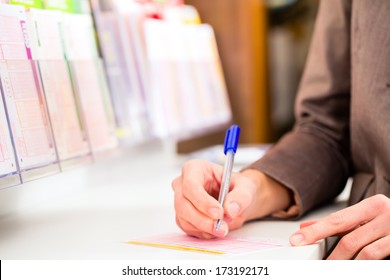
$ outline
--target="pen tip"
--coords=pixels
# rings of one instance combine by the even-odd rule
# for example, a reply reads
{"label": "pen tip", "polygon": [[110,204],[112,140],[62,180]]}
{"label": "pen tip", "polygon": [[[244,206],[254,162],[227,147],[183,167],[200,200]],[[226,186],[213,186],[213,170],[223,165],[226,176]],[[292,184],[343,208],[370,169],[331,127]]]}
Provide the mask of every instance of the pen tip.
{"label": "pen tip", "polygon": [[215,226],[215,230],[218,231],[220,228],[221,224],[221,220],[218,220]]}

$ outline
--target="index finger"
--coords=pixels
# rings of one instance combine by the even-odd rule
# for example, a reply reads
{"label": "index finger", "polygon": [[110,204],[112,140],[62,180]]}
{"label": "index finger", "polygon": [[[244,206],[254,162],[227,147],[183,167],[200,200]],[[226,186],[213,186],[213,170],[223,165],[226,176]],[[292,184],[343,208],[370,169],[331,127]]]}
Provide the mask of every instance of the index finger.
{"label": "index finger", "polygon": [[219,191],[220,185],[218,177],[221,177],[222,171],[222,167],[208,162],[198,161],[191,161],[183,166],[181,180],[181,191],[183,196],[194,205],[195,208],[204,214],[214,219],[222,218],[223,214],[222,206],[220,204],[213,196],[214,192],[216,195]]}
{"label": "index finger", "polygon": [[321,239],[349,231],[364,223],[371,220],[375,217],[376,213],[375,207],[371,201],[367,201],[363,200],[363,201],[355,205],[333,213],[319,220],[315,223],[302,228],[295,233],[290,238],[290,243],[295,246],[312,244]]}

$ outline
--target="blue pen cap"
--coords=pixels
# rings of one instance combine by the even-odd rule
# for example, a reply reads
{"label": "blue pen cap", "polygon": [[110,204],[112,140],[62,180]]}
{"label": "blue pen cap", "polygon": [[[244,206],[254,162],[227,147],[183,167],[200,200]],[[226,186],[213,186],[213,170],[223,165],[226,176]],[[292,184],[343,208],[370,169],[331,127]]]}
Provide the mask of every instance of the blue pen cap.
{"label": "blue pen cap", "polygon": [[239,137],[240,133],[240,127],[237,125],[232,125],[226,132],[224,144],[224,153],[226,154],[229,150],[233,150],[233,151],[235,154],[238,146]]}

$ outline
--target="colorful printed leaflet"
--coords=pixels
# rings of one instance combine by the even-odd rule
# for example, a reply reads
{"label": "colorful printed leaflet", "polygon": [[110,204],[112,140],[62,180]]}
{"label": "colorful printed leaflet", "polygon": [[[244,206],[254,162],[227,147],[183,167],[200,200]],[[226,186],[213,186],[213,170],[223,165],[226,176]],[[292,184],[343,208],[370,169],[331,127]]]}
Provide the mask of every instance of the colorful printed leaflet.
{"label": "colorful printed leaflet", "polygon": [[82,156],[89,154],[89,148],[84,129],[78,110],[74,96],[67,62],[63,60],[48,60],[46,61],[40,61],[39,64],[42,82],[44,89],[54,136],[57,148],[59,159],[62,161]]}
{"label": "colorful printed leaflet", "polygon": [[111,101],[109,97],[108,89],[104,75],[102,62],[99,60],[86,60],[82,61],[71,61],[72,77],[75,82],[77,95],[80,101],[83,117],[85,121],[86,128],[92,151],[92,152],[96,152],[109,149],[115,147],[118,143],[115,134],[115,121],[112,109]]}
{"label": "colorful printed leaflet", "polygon": [[9,61],[0,60],[0,77],[8,115],[15,145],[19,164],[21,171],[48,165],[57,161],[57,158],[49,124],[48,118],[38,80],[37,71],[33,62],[26,60],[7,60]]}
{"label": "colorful printed leaflet", "polygon": [[62,13],[57,11],[51,11],[35,9],[29,9],[26,14],[28,31],[30,41],[32,57],[35,60],[63,60],[65,57],[62,41],[60,28],[62,23]]}
{"label": "colorful printed leaflet", "polygon": [[25,9],[21,6],[16,6],[4,4],[0,4],[0,59],[31,59],[31,51],[29,45],[29,41],[27,33]]}
{"label": "colorful printed leaflet", "polygon": [[13,148],[11,140],[10,132],[7,121],[7,117],[4,108],[2,95],[0,90],[0,178],[7,175],[11,174],[16,173],[17,169]]}

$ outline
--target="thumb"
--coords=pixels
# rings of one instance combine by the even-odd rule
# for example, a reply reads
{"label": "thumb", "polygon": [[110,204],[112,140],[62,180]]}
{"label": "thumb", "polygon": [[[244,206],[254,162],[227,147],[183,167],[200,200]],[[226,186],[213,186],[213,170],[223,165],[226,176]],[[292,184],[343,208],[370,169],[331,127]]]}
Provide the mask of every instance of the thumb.
{"label": "thumb", "polygon": [[247,178],[238,174],[232,181],[232,190],[227,194],[226,199],[224,205],[224,209],[225,215],[228,220],[232,220],[239,216],[243,211],[247,209],[252,202],[254,198],[255,192],[255,187],[253,182]]}

